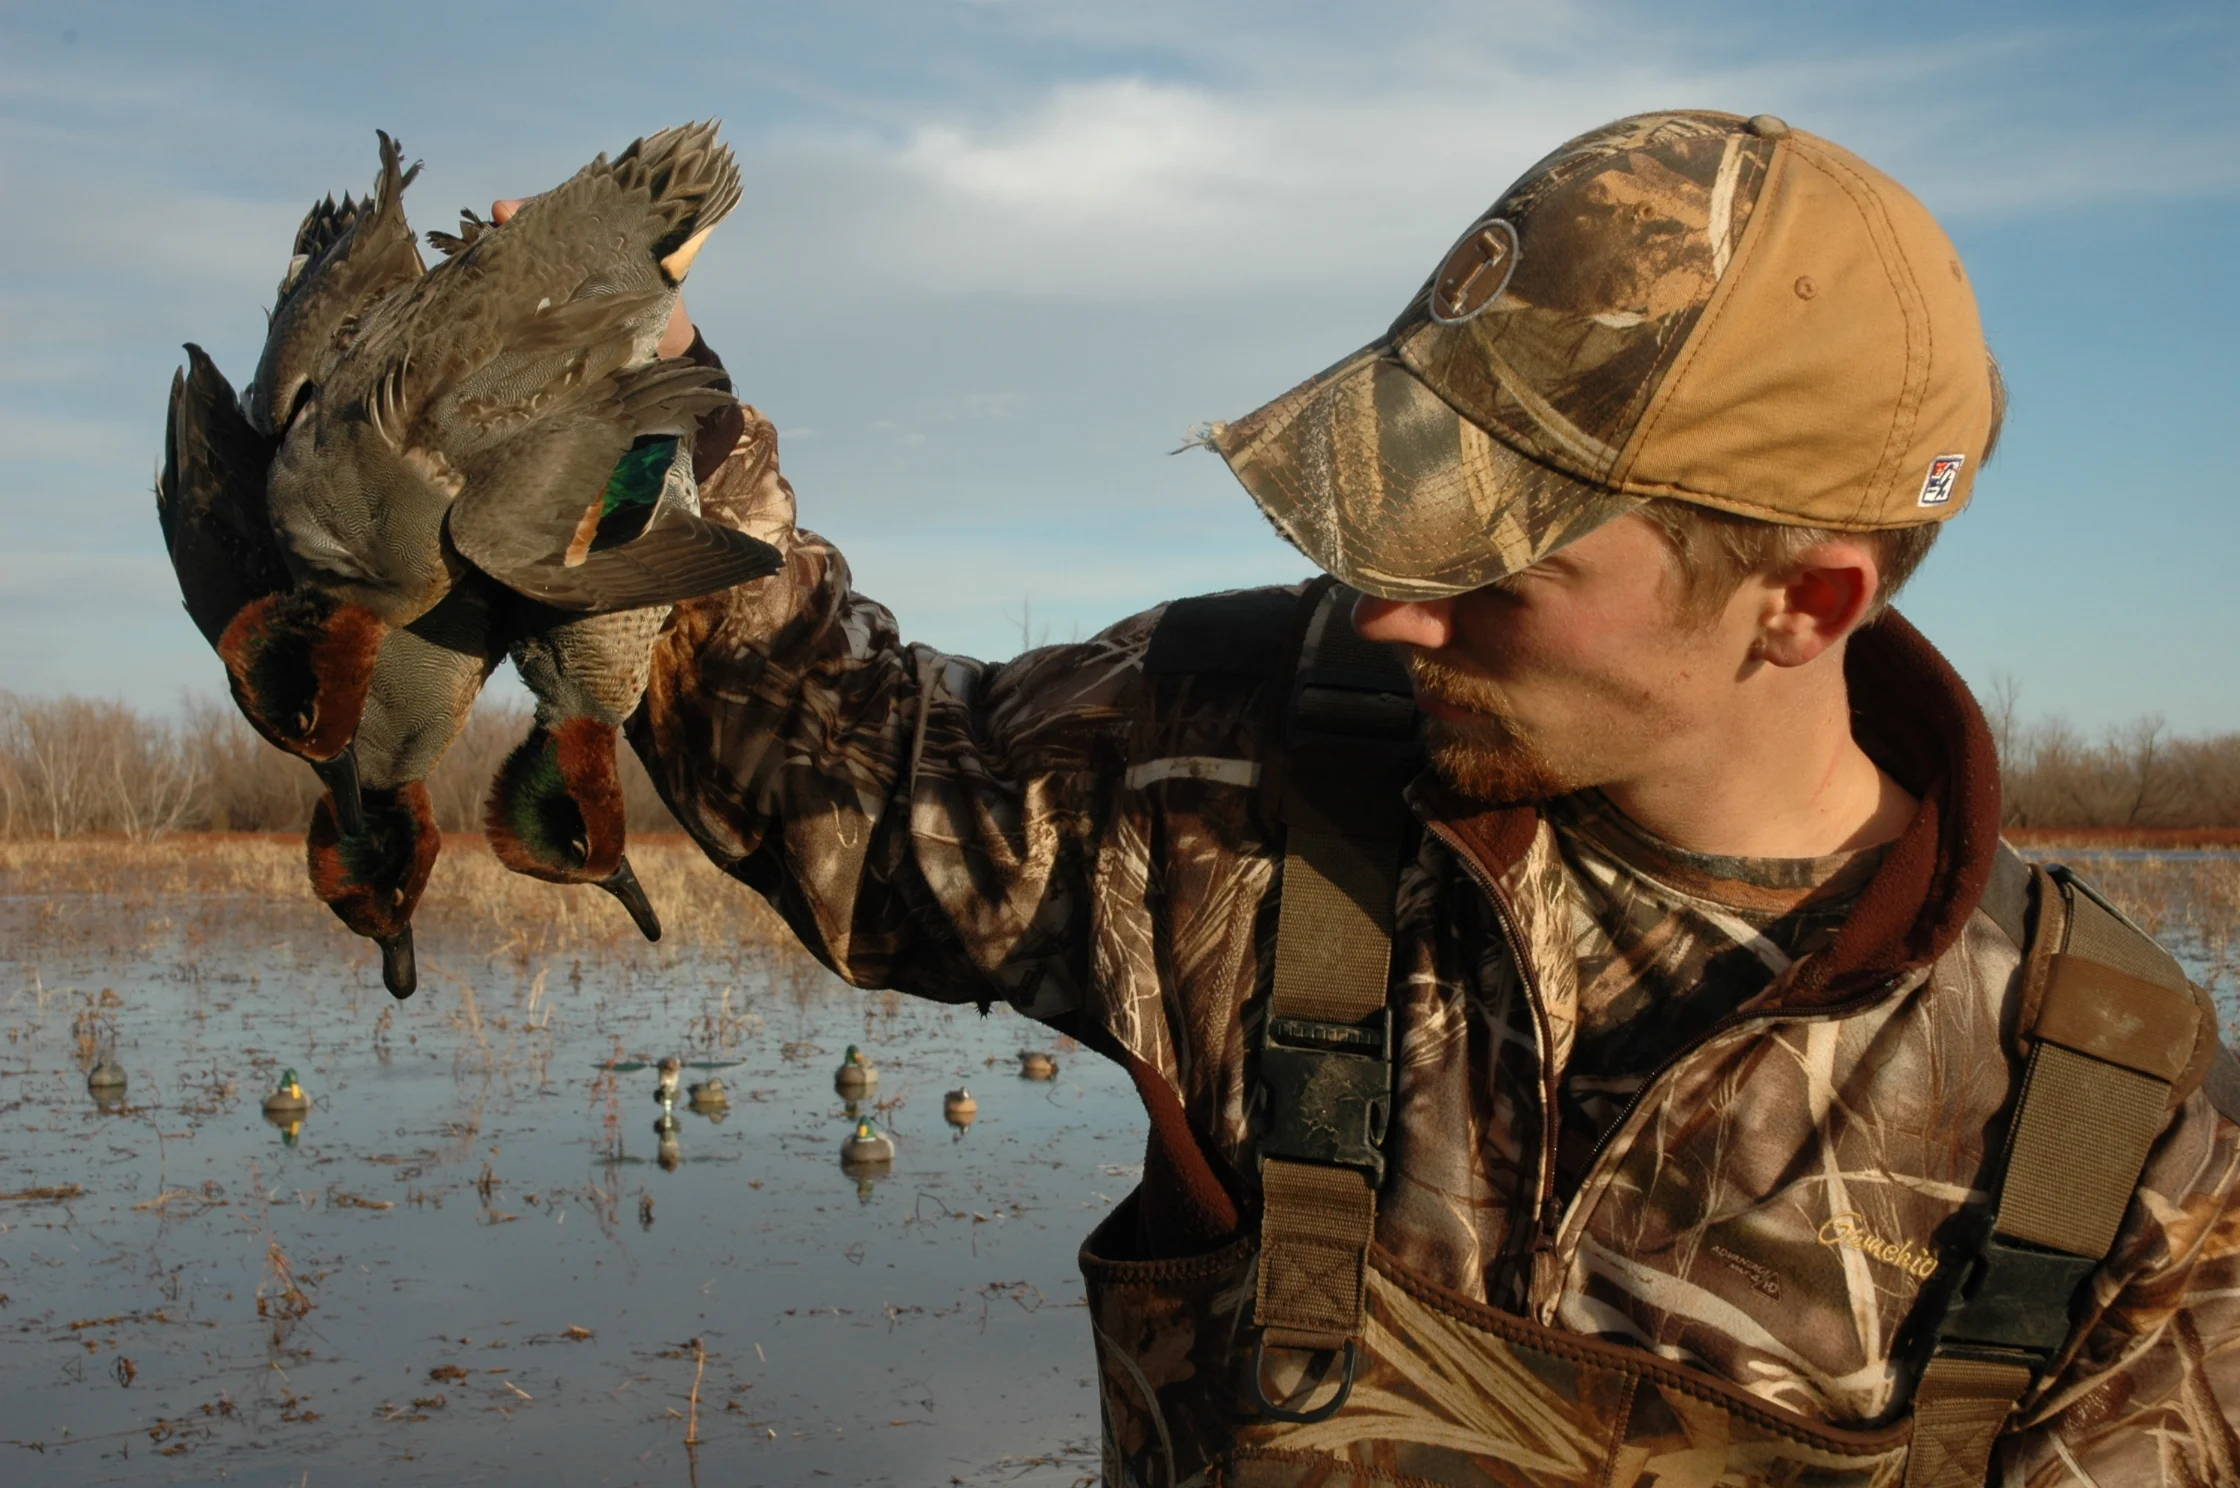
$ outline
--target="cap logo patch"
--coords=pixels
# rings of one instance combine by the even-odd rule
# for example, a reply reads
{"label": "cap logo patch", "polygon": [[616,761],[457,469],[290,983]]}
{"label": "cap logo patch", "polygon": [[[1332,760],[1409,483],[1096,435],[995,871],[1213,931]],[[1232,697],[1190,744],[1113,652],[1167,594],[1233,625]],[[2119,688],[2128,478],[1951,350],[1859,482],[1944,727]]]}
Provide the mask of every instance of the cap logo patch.
{"label": "cap logo patch", "polygon": [[1962,453],[1937,456],[1932,461],[1920,492],[1918,505],[1924,507],[1941,506],[1950,503],[1965,457]]}
{"label": "cap logo patch", "polygon": [[1428,305],[1433,319],[1442,325],[1462,324],[1483,313],[1506,288],[1521,252],[1516,231],[1508,221],[1494,217],[1473,225],[1449,252],[1433,276]]}

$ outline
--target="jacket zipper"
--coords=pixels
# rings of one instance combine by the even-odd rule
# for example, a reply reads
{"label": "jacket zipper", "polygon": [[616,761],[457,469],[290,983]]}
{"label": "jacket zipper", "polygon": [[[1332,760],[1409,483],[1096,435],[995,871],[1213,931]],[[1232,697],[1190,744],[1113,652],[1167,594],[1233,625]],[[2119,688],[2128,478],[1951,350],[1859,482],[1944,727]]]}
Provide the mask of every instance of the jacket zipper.
{"label": "jacket zipper", "polygon": [[[1448,828],[1437,822],[1428,822],[1426,828],[1450,850],[1485,895],[1493,910],[1521,979],[1535,1021],[1538,1052],[1542,1137],[1538,1156],[1532,1243],[1524,1258],[1527,1265],[1525,1307],[1529,1314],[1543,1285],[1541,1273],[1550,1264],[1555,1236],[1549,1224],[1553,1204],[1559,1092],[1554,1088],[1548,1057],[1552,1034],[1537,974],[1525,952],[1511,907],[1491,875]],[[1504,1273],[1512,1265],[1505,1246]]]}
{"label": "jacket zipper", "polygon": [[1539,982],[1523,948],[1509,904],[1490,873],[1448,828],[1436,822],[1426,825],[1453,853],[1493,906],[1532,1007],[1540,1043],[1542,1144],[1526,1300],[1527,1312],[1541,1321],[1543,1293],[1552,1304],[1562,1233],[1579,1210],[1580,1200],[1592,1189],[1605,1155],[1665,1077],[1683,1062],[1723,1035],[1752,1023],[1782,1020],[1813,1022],[1842,1018],[1882,1000],[1903,985],[1907,974],[1896,975],[1855,997],[1810,1011],[1776,1010],[1731,1014],[1668,1055],[1655,1066],[1593,1148],[1577,1191],[1562,1213],[1553,1204],[1557,1110],[1560,1097],[1548,1065],[1549,1025]]}

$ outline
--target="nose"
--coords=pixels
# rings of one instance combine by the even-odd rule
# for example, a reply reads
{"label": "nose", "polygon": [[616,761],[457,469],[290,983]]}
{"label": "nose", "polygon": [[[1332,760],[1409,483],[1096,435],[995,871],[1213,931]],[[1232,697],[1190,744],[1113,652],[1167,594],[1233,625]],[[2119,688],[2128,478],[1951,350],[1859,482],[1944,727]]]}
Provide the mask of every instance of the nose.
{"label": "nose", "polygon": [[1395,601],[1364,595],[1356,600],[1350,617],[1358,634],[1368,641],[1385,644],[1407,644],[1431,651],[1442,650],[1453,640],[1452,599],[1421,601]]}

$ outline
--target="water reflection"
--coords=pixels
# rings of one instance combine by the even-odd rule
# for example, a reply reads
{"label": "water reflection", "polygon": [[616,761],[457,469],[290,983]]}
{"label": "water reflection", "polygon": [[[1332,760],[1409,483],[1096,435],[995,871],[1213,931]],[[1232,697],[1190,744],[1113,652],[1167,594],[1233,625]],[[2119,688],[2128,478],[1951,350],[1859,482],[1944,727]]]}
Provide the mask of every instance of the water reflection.
{"label": "water reflection", "polygon": [[291,1148],[295,1147],[304,1125],[306,1112],[301,1109],[290,1111],[267,1109],[262,1112],[262,1120],[279,1131],[284,1145]]}
{"label": "water reflection", "polygon": [[672,1112],[666,1110],[654,1125],[657,1141],[656,1163],[665,1171],[675,1171],[682,1161],[681,1147],[678,1140],[681,1124]]}

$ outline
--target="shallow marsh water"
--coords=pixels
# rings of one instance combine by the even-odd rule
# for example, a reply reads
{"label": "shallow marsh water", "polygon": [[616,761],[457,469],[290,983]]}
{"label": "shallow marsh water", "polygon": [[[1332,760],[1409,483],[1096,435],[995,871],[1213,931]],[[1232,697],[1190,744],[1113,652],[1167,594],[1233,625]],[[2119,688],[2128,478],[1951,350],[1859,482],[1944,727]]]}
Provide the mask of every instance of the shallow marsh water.
{"label": "shallow marsh water", "polygon": [[[1125,1077],[1092,1056],[1061,1048],[1056,1082],[1021,1081],[1016,1052],[1049,1036],[999,1007],[992,1017],[849,990],[790,950],[765,911],[681,844],[632,851],[672,930],[658,948],[631,940],[611,902],[513,879],[471,845],[448,850],[422,912],[423,991],[397,1006],[380,990],[370,955],[311,902],[291,843],[0,850],[0,1484],[522,1482],[564,1484],[1075,1484],[1094,1478],[1096,1411],[1076,1246],[1139,1176],[1143,1119]],[[2240,856],[2065,854],[2184,955],[2233,1019]],[[831,1074],[851,1041],[879,1062],[878,1112],[899,1146],[891,1172],[864,1188],[838,1161],[850,1123]],[[720,1123],[679,1105],[673,1169],[662,1166],[651,1059],[721,1064],[733,1105]],[[259,1105],[290,1066],[314,1099],[292,1143]],[[131,1080],[121,1110],[98,1108],[84,1070],[109,1048]],[[978,1097],[979,1120],[959,1138],[942,1121],[941,1093],[962,1083]]]}
{"label": "shallow marsh water", "polygon": [[[777,949],[749,957],[659,956],[624,942],[595,957],[479,957],[432,937],[419,996],[393,1009],[359,943],[293,911],[208,895],[86,904],[49,893],[0,898],[0,1338],[0,1482],[329,1484],[506,1481],[557,1483],[1075,1483],[1095,1473],[1096,1409],[1076,1247],[1140,1175],[1143,1121],[1125,1076],[1091,1055],[1060,1048],[1057,1080],[1023,1081],[1016,1053],[1052,1038],[999,1006],[992,1017],[852,990]],[[841,1170],[840,1146],[852,1128],[832,1074],[851,1041],[878,1061],[877,1113],[899,1148],[888,1175],[862,1182]],[[733,1105],[720,1122],[678,1104],[673,1169],[662,1166],[652,1068],[604,1069],[669,1053],[723,1067]],[[295,1068],[315,1103],[292,1139],[259,1109],[284,1067]],[[130,1081],[121,1110],[98,1109],[84,1082],[89,1051],[112,1046]],[[943,1123],[942,1093],[963,1083],[978,1097],[978,1121],[960,1135]],[[98,914],[134,920],[117,944],[53,929]]]}

